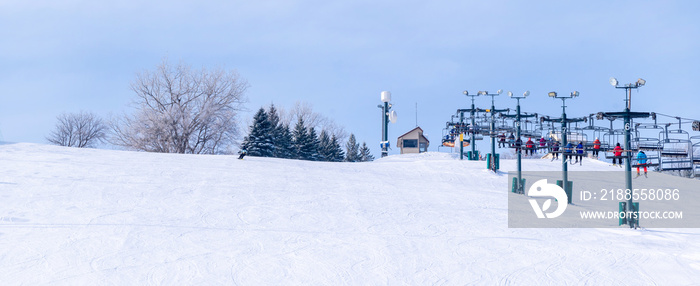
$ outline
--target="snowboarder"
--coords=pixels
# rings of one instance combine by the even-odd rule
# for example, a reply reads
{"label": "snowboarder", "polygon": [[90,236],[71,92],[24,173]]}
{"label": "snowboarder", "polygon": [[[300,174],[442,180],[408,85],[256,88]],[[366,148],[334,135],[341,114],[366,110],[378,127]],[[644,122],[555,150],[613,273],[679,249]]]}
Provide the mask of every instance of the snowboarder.
{"label": "snowboarder", "polygon": [[238,158],[240,160],[241,160],[247,155],[247,151],[244,149],[240,150],[238,153],[240,154]]}
{"label": "snowboarder", "polygon": [[556,141],[553,143],[552,150],[553,155],[552,157],[552,161],[556,159],[558,160],[559,158],[559,143],[560,142]]}
{"label": "snowboarder", "polygon": [[580,165],[582,165],[584,149],[583,146],[583,142],[579,142],[579,143],[576,147],[576,161],[573,163],[579,162]]}
{"label": "snowboarder", "polygon": [[613,166],[616,166],[616,160],[617,158],[619,162],[619,166],[622,167],[622,156],[621,158],[622,153],[622,149],[620,145],[620,143],[617,143],[615,148],[614,149],[614,155],[613,162]]}
{"label": "snowboarder", "polygon": [[532,137],[531,139],[530,137],[526,143],[526,156],[529,150],[530,155],[534,155],[534,147],[535,149],[534,141],[532,141]]}
{"label": "snowboarder", "polygon": [[513,133],[509,133],[511,134],[508,137],[508,141],[511,146],[515,144],[515,137]]}
{"label": "snowboarder", "polygon": [[601,145],[601,140],[600,142],[599,138],[596,138],[593,143],[593,155],[596,159],[598,158]]}
{"label": "snowboarder", "polygon": [[644,176],[647,177],[647,165],[646,167],[647,161],[647,157],[645,153],[641,150],[640,150],[636,156],[638,165],[637,168],[637,177],[641,176],[640,175],[640,166],[643,166],[644,172]]}

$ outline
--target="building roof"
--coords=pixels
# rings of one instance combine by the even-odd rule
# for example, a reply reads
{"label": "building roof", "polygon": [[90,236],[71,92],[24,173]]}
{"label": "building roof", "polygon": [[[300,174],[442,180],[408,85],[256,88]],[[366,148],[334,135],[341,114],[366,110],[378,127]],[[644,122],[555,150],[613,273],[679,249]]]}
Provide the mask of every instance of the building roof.
{"label": "building roof", "polygon": [[425,141],[429,142],[429,141],[423,134],[423,129],[419,127],[415,127],[415,128],[405,133],[397,138],[398,139],[400,139],[405,136],[411,133],[417,129],[419,130],[419,136],[426,140]]}

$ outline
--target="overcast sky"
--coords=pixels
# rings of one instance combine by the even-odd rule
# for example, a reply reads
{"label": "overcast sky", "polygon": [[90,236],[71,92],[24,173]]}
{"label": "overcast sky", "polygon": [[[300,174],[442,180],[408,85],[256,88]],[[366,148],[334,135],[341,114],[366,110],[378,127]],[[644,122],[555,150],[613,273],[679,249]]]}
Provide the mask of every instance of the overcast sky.
{"label": "overcast sky", "polygon": [[[633,109],[700,119],[696,87],[700,62],[700,26],[698,1],[294,1],[129,1],[34,1],[0,0],[0,132],[4,141],[45,143],[59,113],[86,110],[106,116],[130,111],[128,104],[135,97],[128,87],[137,72],[154,69],[164,58],[198,67],[235,69],[250,82],[248,110],[241,119],[247,122],[258,107],[272,103],[289,108],[297,101],[305,101],[369,144],[377,157],[381,132],[379,108],[381,90],[391,91],[399,122],[390,126],[390,140],[395,147],[396,137],[415,127],[416,103],[419,123],[431,140],[431,150],[437,150],[443,126],[456,109],[468,107],[468,100],[461,91],[496,90],[531,91],[531,97],[522,102],[522,110],[560,116],[562,102],[546,97],[549,90],[565,94],[575,90],[581,93],[567,108],[569,117],[623,109],[624,92],[611,87],[607,80],[614,75],[622,83],[634,82],[641,76],[648,84],[633,93]],[[505,94],[496,99],[496,108],[516,106]],[[490,99],[478,98],[476,106],[489,107]]]}

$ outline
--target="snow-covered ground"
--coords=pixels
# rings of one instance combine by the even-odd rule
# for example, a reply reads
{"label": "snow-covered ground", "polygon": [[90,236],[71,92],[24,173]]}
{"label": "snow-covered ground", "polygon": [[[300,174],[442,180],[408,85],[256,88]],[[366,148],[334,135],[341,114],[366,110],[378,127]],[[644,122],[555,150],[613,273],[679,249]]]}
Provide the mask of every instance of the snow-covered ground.
{"label": "snow-covered ground", "polygon": [[[68,148],[25,143],[0,145],[0,279],[3,285],[27,284],[100,285],[191,285],[195,284],[254,285],[398,285],[466,284],[505,285],[558,285],[577,284],[600,285],[691,285],[700,282],[700,230],[694,229],[515,229],[508,229],[508,175],[485,171],[485,162],[455,161],[454,154],[436,153],[392,156],[369,163],[331,163],[247,157],[179,155]],[[524,160],[523,170],[560,170],[560,161]],[[606,163],[586,160],[582,166],[572,165],[569,170],[617,170]],[[514,160],[501,160],[501,170],[515,170]]]}

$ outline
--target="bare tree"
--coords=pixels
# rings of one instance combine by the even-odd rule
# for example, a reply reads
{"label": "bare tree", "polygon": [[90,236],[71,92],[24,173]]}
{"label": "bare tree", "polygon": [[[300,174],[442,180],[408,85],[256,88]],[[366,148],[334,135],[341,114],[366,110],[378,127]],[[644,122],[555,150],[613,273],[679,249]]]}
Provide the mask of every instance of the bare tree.
{"label": "bare tree", "polygon": [[94,147],[96,143],[103,141],[106,135],[107,126],[102,119],[91,113],[82,111],[79,113],[64,113],[56,117],[58,122],[55,128],[46,139],[51,143],[59,146],[76,147]]}
{"label": "bare tree", "polygon": [[288,111],[278,106],[278,108],[280,115],[281,121],[289,125],[294,125],[293,123],[297,121],[300,117],[303,120],[307,127],[311,128],[312,127],[318,130],[324,131],[330,135],[335,135],[340,142],[345,141],[348,135],[344,128],[340,125],[336,124],[334,120],[314,111],[312,105],[307,102],[296,102],[293,108]]}
{"label": "bare tree", "polygon": [[136,108],[135,113],[114,121],[111,126],[114,135],[111,139],[112,143],[129,149],[153,152],[203,154],[223,153],[233,142],[238,133],[236,117],[245,101],[244,94],[249,85],[237,72],[218,69],[211,71],[204,69],[195,71],[183,64],[172,66],[165,60],[152,72],[147,71],[137,75],[131,86],[137,97],[134,103]]}

